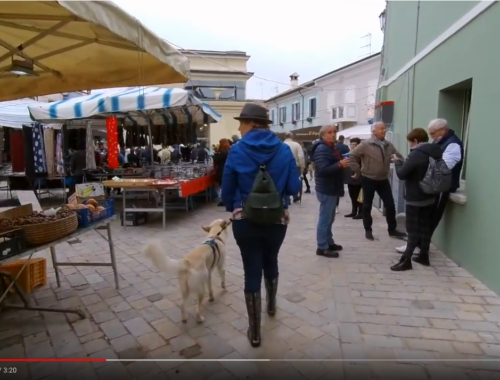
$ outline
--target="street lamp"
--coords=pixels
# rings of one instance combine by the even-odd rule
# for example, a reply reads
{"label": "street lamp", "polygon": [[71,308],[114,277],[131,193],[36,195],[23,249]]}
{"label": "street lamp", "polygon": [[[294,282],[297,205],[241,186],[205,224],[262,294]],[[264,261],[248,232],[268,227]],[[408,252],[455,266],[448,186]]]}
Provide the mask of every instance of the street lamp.
{"label": "street lamp", "polygon": [[385,8],[379,16],[380,26],[381,31],[383,31],[385,30],[386,20],[386,11]]}

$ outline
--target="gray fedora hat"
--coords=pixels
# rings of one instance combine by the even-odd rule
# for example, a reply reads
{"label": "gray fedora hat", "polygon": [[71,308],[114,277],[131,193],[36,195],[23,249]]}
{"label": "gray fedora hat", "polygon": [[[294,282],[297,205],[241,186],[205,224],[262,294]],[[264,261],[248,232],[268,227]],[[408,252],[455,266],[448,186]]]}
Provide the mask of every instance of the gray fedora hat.
{"label": "gray fedora hat", "polygon": [[253,103],[246,103],[243,107],[239,117],[234,117],[234,119],[239,120],[249,120],[263,122],[267,124],[272,124],[272,120],[269,120],[268,113],[267,109],[257,104]]}

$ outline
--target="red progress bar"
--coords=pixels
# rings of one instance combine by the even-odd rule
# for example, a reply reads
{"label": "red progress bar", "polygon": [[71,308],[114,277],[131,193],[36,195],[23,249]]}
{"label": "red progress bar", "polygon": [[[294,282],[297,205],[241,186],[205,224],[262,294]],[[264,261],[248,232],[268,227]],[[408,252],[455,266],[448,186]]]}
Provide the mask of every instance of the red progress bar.
{"label": "red progress bar", "polygon": [[86,361],[90,362],[94,361],[106,361],[106,359],[0,359],[0,362],[15,362],[26,361],[30,362],[35,361],[56,362],[69,362]]}

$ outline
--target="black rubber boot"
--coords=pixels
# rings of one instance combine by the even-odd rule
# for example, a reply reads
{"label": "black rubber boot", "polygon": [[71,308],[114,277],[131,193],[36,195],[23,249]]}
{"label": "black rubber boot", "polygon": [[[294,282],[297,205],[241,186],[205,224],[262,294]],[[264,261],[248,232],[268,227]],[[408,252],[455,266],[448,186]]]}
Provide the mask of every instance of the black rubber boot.
{"label": "black rubber boot", "polygon": [[245,298],[248,315],[249,327],[247,332],[247,336],[249,340],[252,347],[259,347],[261,344],[261,336],[260,332],[261,324],[261,296],[260,292],[256,293],[245,293]]}
{"label": "black rubber boot", "polygon": [[278,277],[277,277],[273,280],[265,279],[266,297],[267,308],[267,312],[269,316],[274,316],[276,313],[276,300],[278,285]]}

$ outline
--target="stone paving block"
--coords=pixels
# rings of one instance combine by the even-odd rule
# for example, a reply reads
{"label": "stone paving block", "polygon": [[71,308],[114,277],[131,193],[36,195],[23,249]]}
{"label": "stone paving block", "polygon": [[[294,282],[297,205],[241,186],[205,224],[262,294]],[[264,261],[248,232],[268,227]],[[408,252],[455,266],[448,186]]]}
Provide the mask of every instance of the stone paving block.
{"label": "stone paving block", "polygon": [[[194,318],[194,306],[190,305],[188,323],[182,323],[180,309],[181,296],[177,278],[162,273],[144,258],[141,251],[150,238],[171,238],[171,256],[179,258],[203,240],[204,234],[191,214],[183,216],[165,230],[154,224],[124,231],[119,225],[113,225],[121,288],[115,289],[111,268],[64,268],[61,272],[62,288],[55,287],[54,271],[50,268],[48,285],[35,291],[33,297],[42,304],[86,308],[90,318],[77,321],[75,316],[19,311],[4,313],[0,316],[0,358],[21,358],[26,355],[61,358],[87,354],[91,357],[134,359],[145,357],[183,359],[187,357],[206,358],[265,358],[288,359],[327,358],[403,360],[409,367],[391,366],[386,378],[400,372],[410,378],[421,379],[421,366],[413,366],[413,359],[460,359],[439,366],[454,369],[483,369],[482,378],[495,367],[489,362],[469,362],[466,358],[500,357],[500,299],[486,287],[435,249],[431,268],[415,267],[413,272],[395,273],[388,268],[395,259],[393,251],[396,242],[385,235],[385,219],[377,212],[373,212],[375,232],[379,240],[371,243],[360,238],[360,222],[343,218],[335,220],[335,233],[342,237],[343,251],[338,260],[327,260],[314,256],[317,201],[305,195],[302,207],[291,206],[292,221],[280,255],[280,285],[278,291],[278,314],[273,318],[262,315],[262,347],[255,349],[249,345],[246,335],[248,323],[243,295],[242,261],[233,237],[228,240],[227,290],[220,291],[217,275],[214,277],[215,303],[203,302],[204,324],[197,324]],[[114,369],[125,378],[153,379],[160,374],[169,379],[191,377],[199,367],[181,362],[158,362],[155,369],[137,363],[108,367],[97,362],[71,373],[73,379],[109,376]],[[273,369],[292,379],[319,378],[327,379],[329,368],[341,379],[381,377],[372,366],[351,363],[293,366],[283,362],[273,362]],[[69,261],[108,260],[107,241],[99,242],[90,235],[81,238],[78,244],[60,246],[61,258]],[[225,380],[241,378],[252,380],[261,375],[253,367],[267,375],[272,371],[254,363],[245,370],[238,370],[214,363],[205,378]],[[222,213],[214,206],[197,209],[196,220],[212,221]],[[451,371],[436,372],[430,378],[447,374],[463,379]],[[349,207],[347,200],[342,198],[341,213]]]}

